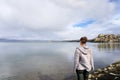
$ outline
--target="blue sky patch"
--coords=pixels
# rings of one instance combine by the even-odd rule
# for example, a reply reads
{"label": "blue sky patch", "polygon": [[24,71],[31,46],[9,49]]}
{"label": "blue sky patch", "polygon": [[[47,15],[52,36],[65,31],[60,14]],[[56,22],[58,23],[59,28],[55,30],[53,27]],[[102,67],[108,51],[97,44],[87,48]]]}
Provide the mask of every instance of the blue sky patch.
{"label": "blue sky patch", "polygon": [[83,20],[83,21],[74,25],[74,27],[83,27],[83,28],[88,26],[89,25],[94,23],[96,21],[92,19],[86,19],[88,20]]}
{"label": "blue sky patch", "polygon": [[109,0],[109,2],[119,2],[120,0]]}

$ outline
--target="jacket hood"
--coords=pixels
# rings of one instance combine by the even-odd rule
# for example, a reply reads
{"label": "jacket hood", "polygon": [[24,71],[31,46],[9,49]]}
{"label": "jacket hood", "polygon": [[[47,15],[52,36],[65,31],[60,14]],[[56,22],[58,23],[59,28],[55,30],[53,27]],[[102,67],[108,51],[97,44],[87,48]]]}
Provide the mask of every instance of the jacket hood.
{"label": "jacket hood", "polygon": [[90,51],[90,49],[89,48],[85,46],[85,47],[80,46],[79,49],[83,54],[87,55]]}

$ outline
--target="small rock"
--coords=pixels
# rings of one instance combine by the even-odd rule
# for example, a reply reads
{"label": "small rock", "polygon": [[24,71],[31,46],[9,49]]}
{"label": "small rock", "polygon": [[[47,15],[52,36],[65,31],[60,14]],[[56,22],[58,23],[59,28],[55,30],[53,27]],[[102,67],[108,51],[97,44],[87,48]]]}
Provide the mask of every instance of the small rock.
{"label": "small rock", "polygon": [[104,71],[108,70],[106,69],[108,68],[104,68]]}
{"label": "small rock", "polygon": [[98,80],[98,78],[95,78],[95,80]]}
{"label": "small rock", "polygon": [[98,74],[98,77],[100,77],[104,75],[105,74]]}
{"label": "small rock", "polygon": [[103,71],[106,73],[108,73],[108,71]]}
{"label": "small rock", "polygon": [[110,63],[110,67],[113,67],[112,63],[111,65]]}
{"label": "small rock", "polygon": [[92,74],[89,74],[89,78],[92,78]]}
{"label": "small rock", "polygon": [[108,67],[109,70],[113,69],[111,68],[113,67]]}
{"label": "small rock", "polygon": [[101,72],[103,70],[101,69],[97,69],[98,72]]}

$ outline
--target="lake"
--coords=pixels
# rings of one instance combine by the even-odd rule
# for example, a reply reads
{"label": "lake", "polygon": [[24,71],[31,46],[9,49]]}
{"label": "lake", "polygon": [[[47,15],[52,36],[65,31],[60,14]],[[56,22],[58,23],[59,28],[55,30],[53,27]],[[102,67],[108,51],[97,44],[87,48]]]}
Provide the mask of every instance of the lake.
{"label": "lake", "polygon": [[[74,53],[77,46],[79,46],[79,43],[77,42],[0,42],[0,80],[40,80],[64,80],[65,77],[73,74],[73,63]],[[112,63],[117,61],[120,60],[120,43],[88,43],[88,45],[93,51],[94,60],[95,64],[95,69],[100,68],[107,66]]]}

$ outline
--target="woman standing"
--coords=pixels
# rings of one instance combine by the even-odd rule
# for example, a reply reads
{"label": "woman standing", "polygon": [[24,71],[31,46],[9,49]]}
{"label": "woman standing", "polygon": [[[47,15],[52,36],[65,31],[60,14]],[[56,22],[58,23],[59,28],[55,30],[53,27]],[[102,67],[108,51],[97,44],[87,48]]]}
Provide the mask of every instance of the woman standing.
{"label": "woman standing", "polygon": [[80,80],[88,80],[89,71],[94,70],[94,65],[92,52],[90,48],[86,47],[87,37],[81,37],[80,40],[80,46],[76,48],[74,58],[74,72],[78,73],[77,74],[77,79]]}

